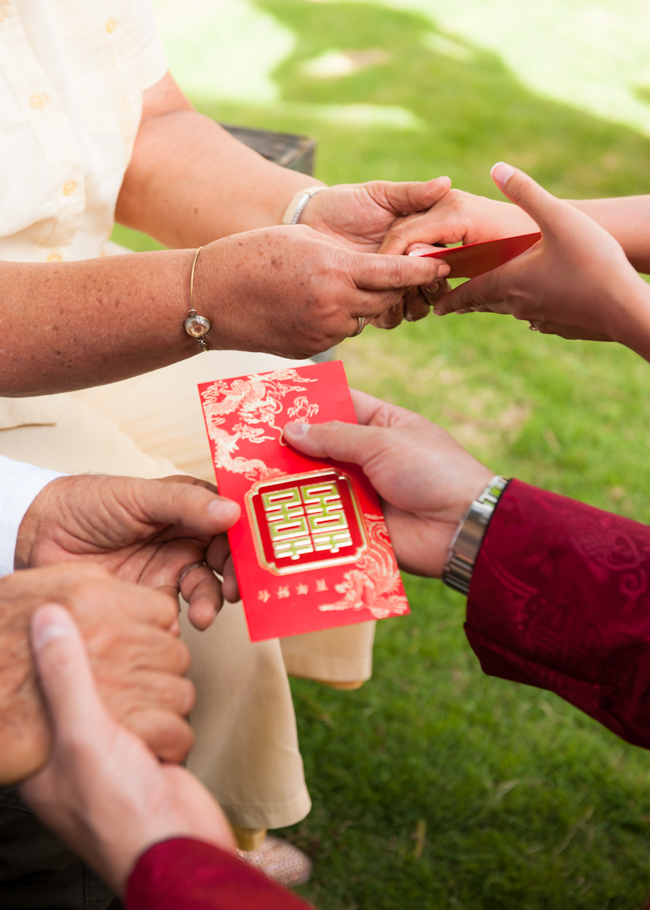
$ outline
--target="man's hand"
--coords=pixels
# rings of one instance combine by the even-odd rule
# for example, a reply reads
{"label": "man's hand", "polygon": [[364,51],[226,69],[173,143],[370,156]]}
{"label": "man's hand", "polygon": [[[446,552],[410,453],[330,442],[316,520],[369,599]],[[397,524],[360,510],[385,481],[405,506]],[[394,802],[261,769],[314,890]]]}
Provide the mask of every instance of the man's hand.
{"label": "man's hand", "polygon": [[494,474],[464,450],[446,431],[418,415],[396,406],[390,405],[361,392],[353,391],[353,400],[360,426],[336,421],[312,426],[298,423],[286,424],[283,437],[294,447],[307,455],[328,458],[360,465],[384,502],[384,512],[399,565],[410,573],[439,578],[443,570],[454,531],[473,499],[480,494]]}
{"label": "man's hand", "polygon": [[36,683],[29,643],[29,624],[34,611],[52,600],[66,607],[75,618],[85,639],[101,695],[113,716],[140,736],[162,760],[181,761],[192,746],[192,733],[184,718],[192,708],[194,697],[193,685],[182,676],[189,667],[189,650],[171,631],[177,624],[177,607],[174,599],[165,594],[119,582],[98,566],[78,565],[25,570],[0,578],[0,784],[7,785],[32,773],[45,763],[49,750],[49,730]]}
{"label": "man's hand", "polygon": [[[448,273],[449,267],[439,260],[377,255],[350,251],[340,239],[328,238],[302,224],[256,230],[222,239],[206,247],[198,261],[195,279],[196,309],[212,319],[215,347],[221,338],[227,339],[229,348],[270,353],[289,358],[301,359],[326,350],[357,332],[360,316],[370,321],[399,303],[406,287],[431,284]],[[212,332],[205,337],[210,345]]]}
{"label": "man's hand", "polygon": [[[318,193],[307,205],[299,221],[326,235],[343,242],[348,248],[362,252],[378,252],[391,228],[402,221],[405,214],[425,212],[440,200],[446,198],[452,181],[447,177],[441,177],[425,182],[405,182],[373,181],[362,184],[334,185]],[[429,303],[415,285],[404,295],[403,299],[373,321],[378,328],[395,328],[402,320],[415,321],[429,315]],[[403,250],[396,250],[396,254],[401,254]]]}
{"label": "man's hand", "polygon": [[564,338],[622,342],[646,357],[650,356],[650,290],[628,261],[619,243],[593,220],[570,204],[554,197],[522,172],[500,162],[493,169],[493,178],[503,192],[520,206],[541,227],[542,239],[523,254],[498,268],[483,274],[460,286],[436,303],[435,312],[439,315],[455,312],[492,312],[512,315],[516,318],[530,322],[539,332],[559,335]]}
{"label": "man's hand", "polygon": [[[98,691],[80,633],[67,610],[54,603],[38,609],[32,620],[31,642],[40,685],[52,727],[53,750],[46,768],[25,782],[20,791],[37,815],[104,878],[118,894],[123,895],[127,879],[138,857],[154,843],[174,837],[195,837],[234,853],[235,843],[227,820],[210,794],[191,774],[180,767],[160,764],[143,743],[108,712],[99,696],[104,694],[100,683]],[[3,751],[12,740],[3,738]]]}
{"label": "man's hand", "polygon": [[[231,600],[237,600],[237,586],[224,532],[239,519],[240,509],[236,504],[217,495],[209,485],[189,477],[180,476],[159,481],[107,476],[71,476],[57,479],[46,486],[30,506],[19,528],[15,562],[17,568],[45,566],[70,561],[92,563],[102,566],[120,580],[164,590],[176,597],[178,590],[189,603],[189,618],[197,628],[206,629],[222,605],[222,585],[213,570],[224,576],[223,593]],[[208,566],[199,566],[184,574],[186,568],[205,561]]]}

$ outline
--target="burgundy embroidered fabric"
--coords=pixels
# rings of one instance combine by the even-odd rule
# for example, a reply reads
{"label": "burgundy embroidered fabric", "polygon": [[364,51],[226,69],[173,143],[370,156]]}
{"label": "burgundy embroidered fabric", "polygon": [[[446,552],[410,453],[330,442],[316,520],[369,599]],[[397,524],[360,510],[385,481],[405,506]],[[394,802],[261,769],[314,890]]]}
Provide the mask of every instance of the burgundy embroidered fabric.
{"label": "burgundy embroidered fabric", "polygon": [[176,838],[156,844],[140,857],[128,881],[125,903],[127,910],[216,910],[311,910],[310,906],[257,871],[248,866],[237,857],[205,842],[186,838]]}
{"label": "burgundy embroidered fabric", "polygon": [[466,634],[486,673],[553,691],[630,742],[650,749],[650,594],[647,587],[650,570],[650,527],[635,522],[514,480],[508,486],[495,510],[476,563],[467,604]]}

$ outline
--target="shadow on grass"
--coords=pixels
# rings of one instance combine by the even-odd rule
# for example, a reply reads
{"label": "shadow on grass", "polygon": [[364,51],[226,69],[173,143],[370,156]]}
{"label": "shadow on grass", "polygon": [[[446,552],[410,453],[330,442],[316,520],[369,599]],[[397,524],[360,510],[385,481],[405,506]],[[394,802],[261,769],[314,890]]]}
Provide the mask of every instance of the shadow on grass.
{"label": "shadow on grass", "polygon": [[[538,96],[522,86],[497,56],[436,31],[428,18],[378,5],[297,0],[257,0],[257,6],[274,16],[296,35],[296,50],[273,74],[281,90],[281,104],[272,108],[220,104],[207,98],[197,99],[203,109],[218,118],[309,133],[319,139],[319,175],[330,182],[370,179],[423,179],[444,172],[465,189],[495,191],[487,175],[490,165],[503,157],[528,170],[552,191],[580,195],[624,195],[632,182],[641,193],[649,182],[650,141],[633,131]],[[413,117],[412,126],[374,125],[363,117],[346,116],[342,107],[356,105],[375,106],[380,120],[382,109],[407,111]],[[309,63],[334,53],[345,57],[356,71],[341,75],[310,75]]]}

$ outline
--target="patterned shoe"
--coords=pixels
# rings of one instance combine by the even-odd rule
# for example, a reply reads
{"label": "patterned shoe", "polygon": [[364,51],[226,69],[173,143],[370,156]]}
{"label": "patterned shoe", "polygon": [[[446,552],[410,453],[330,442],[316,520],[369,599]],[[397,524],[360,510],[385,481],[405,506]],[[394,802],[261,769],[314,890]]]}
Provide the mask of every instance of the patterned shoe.
{"label": "patterned shoe", "polygon": [[286,887],[295,887],[308,881],[311,875],[312,863],[308,856],[299,849],[286,841],[271,835],[267,835],[261,846],[254,850],[249,851],[237,850],[238,856],[248,864],[262,872],[272,880]]}

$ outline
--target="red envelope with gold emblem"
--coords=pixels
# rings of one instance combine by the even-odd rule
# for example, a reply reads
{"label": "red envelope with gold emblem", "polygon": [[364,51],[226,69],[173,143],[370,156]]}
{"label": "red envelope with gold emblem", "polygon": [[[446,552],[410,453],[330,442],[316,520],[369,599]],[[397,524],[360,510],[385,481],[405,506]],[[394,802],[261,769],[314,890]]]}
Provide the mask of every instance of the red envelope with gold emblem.
{"label": "red envelope with gold emblem", "polygon": [[378,498],[361,469],[354,465],[314,459],[297,452],[282,440],[282,429],[288,421],[325,422],[333,419],[357,423],[342,362],[336,361],[200,384],[199,390],[220,493],[240,504],[243,516],[228,534],[252,642],[409,613],[408,605]]}

